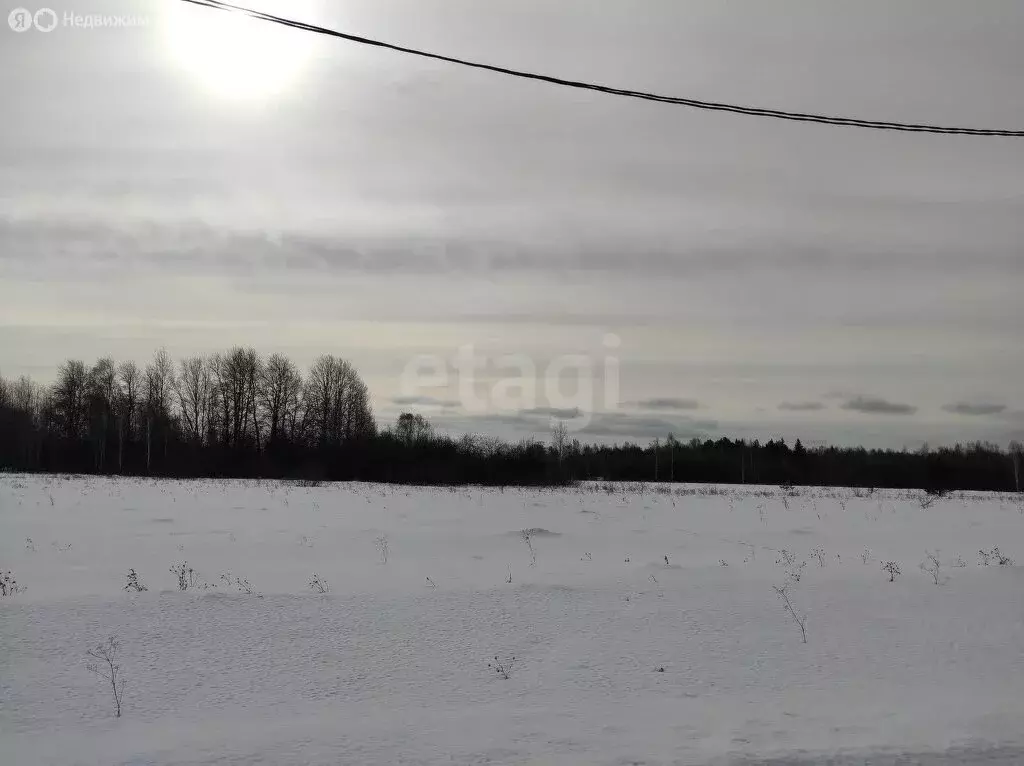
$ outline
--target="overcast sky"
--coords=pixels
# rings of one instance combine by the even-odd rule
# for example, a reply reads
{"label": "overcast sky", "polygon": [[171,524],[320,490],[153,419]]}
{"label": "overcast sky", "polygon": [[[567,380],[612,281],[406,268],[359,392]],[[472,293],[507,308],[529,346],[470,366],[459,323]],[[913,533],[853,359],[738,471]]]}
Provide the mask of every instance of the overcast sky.
{"label": "overcast sky", "polygon": [[[167,1],[48,0],[61,22],[52,32],[0,30],[0,374],[49,381],[65,357],[145,360],[161,345],[176,357],[241,345],[288,353],[303,368],[322,352],[352,359],[370,387],[379,421],[411,408],[447,427],[516,436],[545,430],[552,409],[595,409],[587,434],[604,440],[723,435],[897,447],[962,440],[1024,438],[1024,140],[873,132],[715,114],[520,81],[287,30],[219,35],[215,50],[199,16],[170,17]],[[789,0],[763,4],[738,0],[294,0],[262,5],[346,31],[501,65],[681,96],[879,119],[1024,130],[1024,4],[1016,0]],[[575,397],[568,378],[561,398],[497,396],[513,373],[497,364],[505,354],[526,355],[541,378],[565,355],[586,355],[594,369],[592,402]],[[402,374],[423,353],[454,362],[468,343],[481,363],[470,407],[452,368],[444,385],[409,386]],[[91,29],[63,24],[64,16],[95,14],[144,16],[141,26]],[[617,368],[618,393],[606,397],[607,370]],[[17,6],[38,6],[2,0],[3,17]]]}

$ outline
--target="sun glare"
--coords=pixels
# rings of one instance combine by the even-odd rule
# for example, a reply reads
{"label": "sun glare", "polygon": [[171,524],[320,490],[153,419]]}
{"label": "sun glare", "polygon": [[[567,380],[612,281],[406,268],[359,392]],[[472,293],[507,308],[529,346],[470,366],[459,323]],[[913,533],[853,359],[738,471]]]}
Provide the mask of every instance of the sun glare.
{"label": "sun glare", "polygon": [[[293,85],[309,57],[313,45],[308,34],[264,21],[255,20],[240,14],[200,7],[189,3],[175,2],[166,7],[164,26],[167,49],[172,59],[206,88],[221,97],[243,100],[267,98]],[[248,4],[253,9],[308,21],[314,0],[292,0],[288,3],[256,2]]]}

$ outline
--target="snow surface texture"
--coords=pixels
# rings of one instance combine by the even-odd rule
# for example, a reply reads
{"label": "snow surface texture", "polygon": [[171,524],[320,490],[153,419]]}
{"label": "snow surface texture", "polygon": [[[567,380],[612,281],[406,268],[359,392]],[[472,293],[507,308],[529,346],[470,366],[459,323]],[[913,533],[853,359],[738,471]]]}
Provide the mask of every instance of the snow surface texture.
{"label": "snow surface texture", "polygon": [[[587,486],[570,490],[423,489],[359,484],[124,480],[20,476],[0,475],[0,566],[28,590],[0,599],[0,760],[5,764],[604,764],[757,764],[768,765],[1024,764],[1024,567],[978,556],[994,547],[1024,563],[1024,506],[1016,496],[957,495],[923,503],[917,493],[737,487]],[[86,670],[86,651],[113,634],[122,644],[124,715],[116,719],[109,684]],[[182,561],[209,587],[180,592],[171,567]],[[773,588],[784,584],[796,611],[806,618],[807,644]],[[937,550],[941,584],[918,566]],[[129,568],[149,590],[125,592]],[[487,666],[516,657],[507,679]],[[309,587],[314,572],[330,585],[323,596]],[[892,583],[881,567],[890,560],[903,571]]]}

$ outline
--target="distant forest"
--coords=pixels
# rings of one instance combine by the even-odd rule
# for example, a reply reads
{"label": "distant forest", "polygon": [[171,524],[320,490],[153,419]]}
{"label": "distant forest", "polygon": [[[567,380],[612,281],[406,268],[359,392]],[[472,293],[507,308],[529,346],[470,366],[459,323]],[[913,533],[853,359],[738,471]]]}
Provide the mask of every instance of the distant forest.
{"label": "distant forest", "polygon": [[277,354],[264,358],[251,348],[235,348],[225,353],[174,361],[162,350],[144,367],[103,358],[91,366],[73,359],[61,364],[55,383],[45,387],[24,377],[13,382],[0,378],[0,470],[172,477],[250,477],[372,481],[424,484],[550,485],[583,480],[742,483],[904,488],[1019,491],[1024,450],[1015,442],[1007,452],[994,445],[978,444],[933,450],[903,451],[787,445],[784,441],[705,440],[677,441],[670,434],[645,446],[629,443],[612,446],[581,444],[556,424],[549,440],[512,443],[471,434],[458,438],[438,434],[421,414],[405,413],[385,428],[378,427],[370,407],[367,387],[349,361],[322,355],[304,375],[291,360]]}

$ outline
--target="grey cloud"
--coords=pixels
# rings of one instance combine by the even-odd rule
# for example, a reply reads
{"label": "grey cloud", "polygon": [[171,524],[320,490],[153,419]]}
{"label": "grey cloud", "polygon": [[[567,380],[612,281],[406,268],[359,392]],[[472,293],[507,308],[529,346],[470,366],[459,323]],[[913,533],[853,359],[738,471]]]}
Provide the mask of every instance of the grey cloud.
{"label": "grey cloud", "polygon": [[537,407],[521,411],[521,415],[532,416],[543,416],[565,420],[571,420],[581,416],[581,412],[579,408]]}
{"label": "grey cloud", "polygon": [[808,402],[783,402],[778,405],[778,410],[799,412],[802,411],[819,411],[825,408],[821,402],[806,401]]}
{"label": "grey cloud", "polygon": [[[680,277],[759,271],[806,270],[827,260],[830,270],[865,272],[920,268],[921,255],[909,251],[896,258],[892,252],[852,243],[831,253],[789,242],[764,242],[756,249],[718,245],[688,247],[682,256],[678,248],[627,239],[620,243],[572,238],[543,247],[512,241],[492,241],[468,235],[440,235],[428,232],[400,235],[367,230],[342,233],[301,231],[299,224],[288,224],[296,230],[268,231],[227,219],[223,225],[178,219],[70,220],[4,216],[0,221],[0,258],[16,262],[21,259],[67,262],[66,250],[74,248],[76,260],[99,261],[118,269],[150,262],[171,270],[211,269],[249,273],[272,267],[338,273],[399,274],[478,274],[565,271]],[[994,269],[1004,272],[1015,268],[1017,253],[1009,246],[993,246],[965,257],[963,250],[928,253],[931,268],[945,272],[963,270],[969,262],[972,274]]]}
{"label": "grey cloud", "polygon": [[636,401],[631,403],[634,406],[641,409],[673,411],[671,410],[692,410],[700,408],[700,404],[697,400],[688,398],[680,398],[667,397],[663,398],[653,398]]}
{"label": "grey cloud", "polygon": [[822,398],[837,400],[835,399],[852,399],[857,397],[857,394],[841,390],[831,390],[822,394]]}
{"label": "grey cloud", "polygon": [[718,423],[713,420],[699,420],[683,417],[654,417],[636,416],[625,413],[600,413],[593,416],[589,425],[582,432],[588,435],[643,439],[665,437],[672,433],[677,439],[686,439],[706,436],[709,431],[717,429]]}
{"label": "grey cloud", "polygon": [[[666,417],[635,415],[619,412],[590,414],[589,422],[582,428],[574,429],[572,420],[567,418],[571,436],[582,439],[645,440],[666,437],[670,434],[681,440],[707,436],[719,426],[715,420],[699,420],[686,417]],[[461,416],[437,420],[437,425],[463,431],[509,429],[543,439],[548,435],[550,422],[549,414],[554,408],[535,408],[512,413],[496,413]]]}
{"label": "grey cloud", "polygon": [[447,408],[456,408],[461,404],[456,400],[439,399],[431,396],[399,396],[391,399],[391,403],[402,406],[411,406],[415,405],[424,406],[437,406]]}
{"label": "grey cloud", "polygon": [[986,403],[973,403],[960,401],[943,406],[944,411],[955,414],[975,416],[999,414],[1007,410],[1005,405]]}
{"label": "grey cloud", "polygon": [[842,409],[869,414],[906,415],[915,413],[917,408],[907,404],[890,402],[882,398],[859,396],[849,400],[842,405]]}

